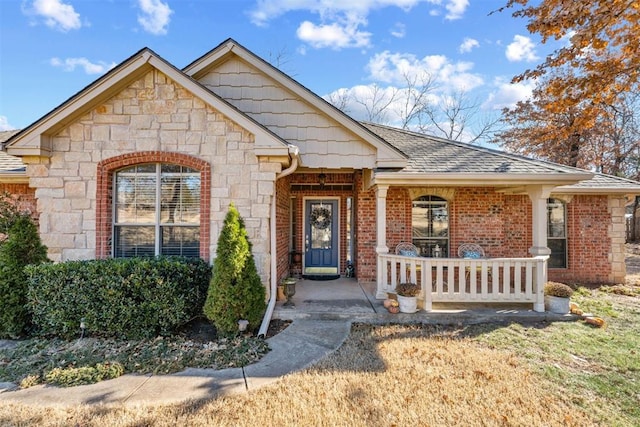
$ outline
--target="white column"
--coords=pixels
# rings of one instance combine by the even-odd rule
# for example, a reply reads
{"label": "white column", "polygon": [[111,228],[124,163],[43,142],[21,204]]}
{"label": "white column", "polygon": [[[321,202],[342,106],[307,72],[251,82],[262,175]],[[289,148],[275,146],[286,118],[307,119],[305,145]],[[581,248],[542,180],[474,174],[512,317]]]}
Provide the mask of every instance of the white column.
{"label": "white column", "polygon": [[532,204],[532,246],[529,250],[530,254],[539,259],[536,265],[536,270],[534,287],[535,299],[533,306],[534,311],[539,312],[544,312],[544,286],[547,280],[547,260],[551,252],[547,245],[547,201],[550,196],[551,190],[555,187],[544,185],[537,186],[527,186],[527,193],[531,200]]}
{"label": "white column", "polygon": [[389,250],[386,244],[386,199],[388,188],[388,186],[382,186],[378,185],[376,188],[376,254],[377,258],[376,262],[377,282],[377,288],[376,299],[382,299],[386,298],[386,293],[383,289],[383,285],[382,272],[383,270],[381,261],[378,255],[383,254],[387,254]]}
{"label": "white column", "polygon": [[532,247],[529,249],[529,253],[534,256],[538,256],[542,255],[549,256],[550,250],[547,246],[547,201],[554,186],[542,185],[538,186],[527,186],[527,193],[532,203]]}
{"label": "white column", "polygon": [[386,199],[388,188],[388,186],[377,186],[376,191],[376,219],[377,223],[376,232],[376,241],[377,239],[376,250],[377,253],[388,253],[389,251],[386,242]]}

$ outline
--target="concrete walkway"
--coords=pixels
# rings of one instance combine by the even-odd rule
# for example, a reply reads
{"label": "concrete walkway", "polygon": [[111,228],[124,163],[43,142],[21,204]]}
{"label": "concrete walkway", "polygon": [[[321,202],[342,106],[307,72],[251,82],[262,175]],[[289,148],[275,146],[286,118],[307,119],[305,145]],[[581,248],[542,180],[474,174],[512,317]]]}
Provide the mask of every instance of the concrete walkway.
{"label": "concrete walkway", "polygon": [[131,404],[146,403],[168,404],[191,400],[209,399],[229,394],[247,392],[275,381],[284,375],[304,368],[338,348],[348,336],[350,329],[350,323],[346,321],[316,320],[297,320],[279,334],[267,340],[272,350],[257,363],[245,367],[220,370],[202,369],[189,369],[173,375],[125,375],[116,379],[101,382],[96,384],[64,388],[48,386],[36,386],[22,390],[11,390],[15,385],[8,383],[0,383],[0,402],[19,402],[24,404],[55,405],[104,404],[127,403]]}
{"label": "concrete walkway", "polygon": [[282,301],[278,303],[273,318],[290,319],[294,322],[282,332],[267,340],[271,348],[270,352],[258,362],[245,367],[221,370],[201,369],[189,369],[173,375],[125,375],[116,379],[89,385],[66,388],[47,386],[37,386],[22,390],[15,390],[15,385],[10,383],[0,383],[0,402],[18,402],[26,404],[51,405],[105,404],[176,403],[191,400],[209,399],[229,394],[251,391],[270,383],[289,373],[303,369],[341,346],[348,335],[353,322],[377,324],[394,323],[461,324],[500,322],[571,321],[577,317],[533,312],[530,307],[509,307],[491,308],[479,306],[471,308],[450,308],[412,314],[390,314],[374,296],[373,286],[360,285],[353,279],[341,279],[329,282],[299,281],[294,298],[295,308],[284,307]]}

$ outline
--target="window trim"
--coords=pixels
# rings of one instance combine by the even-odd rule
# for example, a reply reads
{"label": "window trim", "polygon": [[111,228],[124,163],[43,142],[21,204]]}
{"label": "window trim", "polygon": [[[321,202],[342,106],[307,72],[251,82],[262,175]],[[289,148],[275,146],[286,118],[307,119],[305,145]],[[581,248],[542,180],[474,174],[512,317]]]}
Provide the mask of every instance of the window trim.
{"label": "window trim", "polygon": [[[438,195],[430,194],[424,194],[411,199],[411,242],[418,247],[421,253],[421,256],[433,256],[433,254],[425,254],[422,246],[417,242],[413,232],[414,227],[413,222],[413,210],[415,201],[437,202],[444,203],[447,213],[447,233],[446,238],[441,237],[433,238],[422,238],[418,240],[421,242],[432,240],[433,241],[440,240],[446,240],[446,251],[442,250],[440,257],[446,258],[450,256],[451,248],[451,231],[450,208],[450,201]],[[420,200],[418,199],[429,198],[429,200]]]}
{"label": "window trim", "polygon": [[210,262],[210,217],[211,195],[211,167],[209,163],[196,157],[180,153],[156,151],[145,151],[125,154],[106,159],[99,162],[96,169],[96,259],[102,259],[112,257],[113,235],[112,231],[113,225],[113,176],[115,172],[123,168],[139,164],[158,163],[165,163],[188,167],[200,172],[201,189],[200,200],[200,258]]}
{"label": "window trim", "polygon": [[[171,163],[150,162],[128,166],[117,170],[112,175],[112,187],[118,191],[118,178],[119,174],[137,176],[141,173],[145,174],[145,172],[135,171],[136,172],[127,172],[127,170],[141,165],[153,165],[155,170],[151,172],[146,172],[149,177],[154,176],[154,216],[153,221],[140,223],[136,222],[118,221],[117,209],[118,207],[116,202],[112,202],[112,236],[113,242],[111,250],[111,257],[124,257],[116,255],[116,229],[124,227],[153,227],[155,237],[153,246],[154,256],[158,256],[163,253],[164,233],[164,227],[183,227],[198,228],[198,236],[200,233],[200,225],[199,220],[197,225],[185,223],[166,223],[162,221],[162,208],[161,203],[162,199],[163,177],[171,176],[175,176],[176,172],[162,172],[165,165],[175,166]],[[185,166],[177,165],[181,168],[188,168],[191,172],[180,171],[178,175],[183,176],[189,176],[198,175],[198,179],[201,177],[198,171]],[[202,187],[201,182],[198,190],[200,193]],[[198,241],[198,253],[199,251],[199,245],[200,235]],[[114,201],[118,198],[116,194]],[[198,209],[200,204],[198,198]]]}
{"label": "window trim", "polygon": [[[549,268],[554,269],[569,269],[569,250],[567,218],[567,203],[560,199],[551,197],[547,199],[547,247],[549,247],[549,241],[552,240],[560,241],[564,241],[564,255],[563,266],[553,267],[550,266]],[[554,237],[550,236],[549,211],[548,213],[549,207],[552,203],[561,205],[563,210],[563,237]],[[550,252],[549,257],[550,262],[552,255]]]}

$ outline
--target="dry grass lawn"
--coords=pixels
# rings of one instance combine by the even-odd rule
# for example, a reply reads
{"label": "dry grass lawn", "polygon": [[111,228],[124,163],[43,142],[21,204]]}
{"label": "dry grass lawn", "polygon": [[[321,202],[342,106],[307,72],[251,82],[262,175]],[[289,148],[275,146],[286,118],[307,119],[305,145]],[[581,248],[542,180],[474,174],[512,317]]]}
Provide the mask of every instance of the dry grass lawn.
{"label": "dry grass lawn", "polygon": [[478,325],[466,327],[410,326],[391,325],[383,326],[355,325],[350,336],[340,349],[307,370],[289,375],[270,385],[245,395],[229,396],[209,401],[167,406],[86,406],[70,408],[31,407],[0,402],[0,426],[237,426],[531,426],[640,426],[640,356],[638,352],[638,334],[640,324],[640,254],[636,269],[631,269],[627,285],[576,292],[575,299],[584,309],[606,317],[608,328],[597,329],[580,322],[527,325]]}
{"label": "dry grass lawn", "polygon": [[286,377],[276,383],[246,395],[225,397],[213,401],[161,407],[117,407],[91,406],[75,408],[31,408],[13,404],[0,405],[0,424],[22,426],[32,425],[47,426],[160,426],[179,425],[202,426],[297,426],[450,425],[498,426],[507,425],[568,425],[583,426],[596,425],[595,421],[568,399],[555,392],[557,387],[533,372],[517,357],[509,352],[490,348],[469,338],[459,337],[458,330],[434,327],[357,325],[342,348],[312,368]]}

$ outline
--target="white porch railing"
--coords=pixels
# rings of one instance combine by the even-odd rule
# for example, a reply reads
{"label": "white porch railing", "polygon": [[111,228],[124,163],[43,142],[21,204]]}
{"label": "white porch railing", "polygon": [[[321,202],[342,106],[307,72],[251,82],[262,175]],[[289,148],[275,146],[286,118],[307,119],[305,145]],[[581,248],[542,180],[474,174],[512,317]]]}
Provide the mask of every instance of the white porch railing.
{"label": "white porch railing", "polygon": [[424,310],[431,311],[433,302],[478,303],[532,303],[534,311],[544,312],[544,285],[547,279],[547,256],[528,258],[500,258],[478,259],[410,257],[390,254],[378,254],[377,298],[386,298],[388,292],[395,292],[395,287],[398,283],[409,282],[419,283],[422,288],[419,298],[423,300]]}

